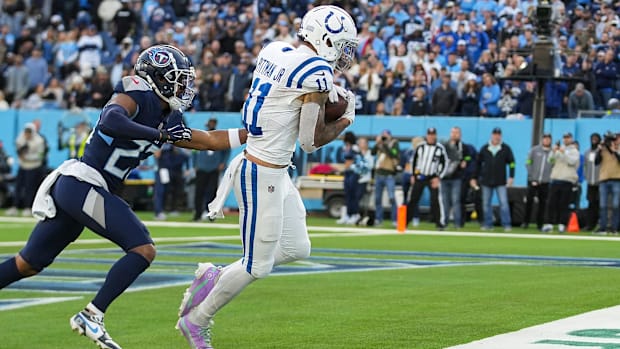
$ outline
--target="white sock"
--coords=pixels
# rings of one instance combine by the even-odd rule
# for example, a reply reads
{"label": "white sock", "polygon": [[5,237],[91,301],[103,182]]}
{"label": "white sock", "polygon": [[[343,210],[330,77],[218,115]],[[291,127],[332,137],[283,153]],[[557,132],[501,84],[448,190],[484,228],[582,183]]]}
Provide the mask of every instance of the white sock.
{"label": "white sock", "polygon": [[248,285],[256,279],[247,272],[240,259],[224,268],[218,280],[213,289],[205,300],[192,311],[189,315],[189,320],[193,323],[200,326],[208,326],[211,320],[219,310],[229,302],[243,290]]}
{"label": "white sock", "polygon": [[103,317],[104,315],[104,313],[91,303],[90,303],[84,308],[87,310],[92,314],[98,316]]}

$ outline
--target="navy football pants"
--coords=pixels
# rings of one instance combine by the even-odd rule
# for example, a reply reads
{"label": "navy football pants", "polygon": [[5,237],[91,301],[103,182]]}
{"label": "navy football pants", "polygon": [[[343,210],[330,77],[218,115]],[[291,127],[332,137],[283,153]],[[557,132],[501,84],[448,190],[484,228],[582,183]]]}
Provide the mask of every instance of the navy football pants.
{"label": "navy football pants", "polygon": [[52,190],[52,194],[57,210],[56,217],[39,222],[35,227],[26,245],[19,254],[35,269],[40,271],[52,263],[56,256],[72,242],[78,238],[84,227],[88,228],[122,248],[125,252],[142,245],[153,243],[148,231],[144,225],[136,216],[126,202],[102,188],[93,186],[69,176],[60,176]]}

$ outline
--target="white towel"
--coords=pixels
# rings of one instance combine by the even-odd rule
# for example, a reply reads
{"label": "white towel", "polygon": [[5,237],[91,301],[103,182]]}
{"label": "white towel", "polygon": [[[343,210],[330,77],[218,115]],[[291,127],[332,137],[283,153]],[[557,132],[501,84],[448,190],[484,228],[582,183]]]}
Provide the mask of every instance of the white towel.
{"label": "white towel", "polygon": [[56,209],[54,201],[50,194],[51,189],[60,175],[73,176],[79,180],[101,187],[108,191],[107,183],[101,174],[95,169],[82,162],[75,159],[71,159],[64,162],[55,170],[50,173],[44,180],[38,189],[33,202],[32,209],[33,216],[39,220],[43,220],[47,218],[53,218],[56,214]]}
{"label": "white towel", "polygon": [[224,217],[222,210],[227,197],[229,193],[232,188],[234,182],[234,178],[241,163],[244,158],[244,153],[242,152],[235,157],[230,163],[224,174],[216,192],[216,196],[208,205],[209,210],[208,215],[209,219],[222,218]]}

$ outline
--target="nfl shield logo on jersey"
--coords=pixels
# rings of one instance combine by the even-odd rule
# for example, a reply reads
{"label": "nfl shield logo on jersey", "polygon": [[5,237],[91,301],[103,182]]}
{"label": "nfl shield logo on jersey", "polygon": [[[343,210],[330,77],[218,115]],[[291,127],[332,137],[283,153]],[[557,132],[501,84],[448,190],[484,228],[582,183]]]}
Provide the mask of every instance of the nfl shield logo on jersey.
{"label": "nfl shield logo on jersey", "polygon": [[275,191],[275,187],[273,185],[269,185],[267,189],[267,190],[269,193],[273,193]]}

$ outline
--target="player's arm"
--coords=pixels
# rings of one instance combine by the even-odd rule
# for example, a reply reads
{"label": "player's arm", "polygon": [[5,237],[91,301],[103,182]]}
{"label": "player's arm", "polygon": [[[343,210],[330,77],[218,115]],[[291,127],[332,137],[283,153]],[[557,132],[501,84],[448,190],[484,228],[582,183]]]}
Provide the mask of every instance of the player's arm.
{"label": "player's arm", "polygon": [[196,129],[191,130],[192,133],[190,141],[180,141],[175,143],[175,145],[180,147],[198,150],[224,150],[234,148],[246,143],[248,131],[240,128],[238,129],[218,130],[208,131]]}
{"label": "player's arm", "polygon": [[302,96],[302,101],[299,138],[301,144],[301,148],[305,151],[311,153],[333,140],[347,127],[352,123],[351,119],[342,117],[332,122],[326,123],[324,118],[325,108],[325,104],[328,98],[328,93],[313,92]]}
{"label": "player's arm", "polygon": [[101,132],[114,138],[136,140],[145,140],[153,142],[175,142],[181,139],[187,138],[189,134],[184,127],[175,127],[168,129],[160,129],[147,126],[133,121],[129,116],[135,114],[138,109],[138,106],[132,97],[122,93],[118,93],[111,98],[102,111],[98,125]]}

